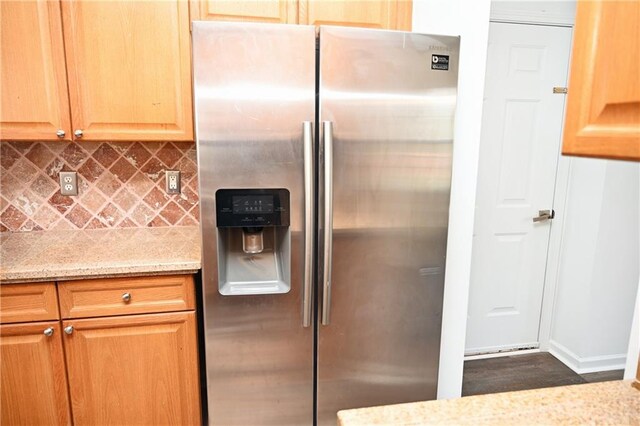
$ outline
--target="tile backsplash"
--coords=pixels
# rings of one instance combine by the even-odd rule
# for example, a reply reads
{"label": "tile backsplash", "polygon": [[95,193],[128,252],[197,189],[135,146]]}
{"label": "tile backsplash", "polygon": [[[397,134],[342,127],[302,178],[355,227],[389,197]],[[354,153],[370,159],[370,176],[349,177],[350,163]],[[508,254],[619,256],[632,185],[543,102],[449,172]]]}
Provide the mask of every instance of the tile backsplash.
{"label": "tile backsplash", "polygon": [[[0,232],[24,232],[41,230],[142,227],[187,226],[197,225],[199,218],[197,170],[195,144],[186,142],[83,142],[79,143],[59,142],[4,142],[0,143]],[[59,171],[77,171],[79,196],[63,196],[59,193]],[[165,190],[165,170],[177,170],[181,172],[182,194],[168,195]]]}

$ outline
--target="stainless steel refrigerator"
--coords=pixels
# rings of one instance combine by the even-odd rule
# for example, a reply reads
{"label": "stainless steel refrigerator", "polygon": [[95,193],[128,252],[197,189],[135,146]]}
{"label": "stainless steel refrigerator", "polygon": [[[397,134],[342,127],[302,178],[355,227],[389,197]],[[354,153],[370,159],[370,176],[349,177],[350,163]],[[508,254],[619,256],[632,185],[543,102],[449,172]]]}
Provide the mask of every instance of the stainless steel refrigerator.
{"label": "stainless steel refrigerator", "polygon": [[458,67],[459,38],[369,29],[265,24],[193,22],[194,92],[201,209],[204,319],[208,421],[212,425],[335,425],[337,410],[431,399],[436,397],[451,174],[452,141]]}

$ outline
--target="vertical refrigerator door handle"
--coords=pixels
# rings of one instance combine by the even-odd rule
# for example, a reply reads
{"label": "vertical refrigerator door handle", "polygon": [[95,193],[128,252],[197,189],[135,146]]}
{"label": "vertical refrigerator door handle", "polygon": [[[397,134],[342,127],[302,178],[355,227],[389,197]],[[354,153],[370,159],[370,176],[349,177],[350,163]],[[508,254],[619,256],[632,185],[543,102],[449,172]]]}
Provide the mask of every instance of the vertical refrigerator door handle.
{"label": "vertical refrigerator door handle", "polygon": [[314,150],[313,145],[313,127],[312,122],[304,121],[303,126],[304,156],[304,197],[305,209],[304,252],[304,279],[302,292],[303,304],[303,327],[307,327],[311,326],[312,302],[313,259],[314,231],[313,217],[314,211],[314,199],[313,188],[314,184],[313,155]]}
{"label": "vertical refrigerator door handle", "polygon": [[322,325],[329,325],[330,321],[331,289],[332,261],[332,245],[333,223],[333,197],[332,193],[333,185],[333,157],[332,122],[328,121],[323,121],[324,164],[324,254],[323,277],[323,293],[322,316],[321,321]]}

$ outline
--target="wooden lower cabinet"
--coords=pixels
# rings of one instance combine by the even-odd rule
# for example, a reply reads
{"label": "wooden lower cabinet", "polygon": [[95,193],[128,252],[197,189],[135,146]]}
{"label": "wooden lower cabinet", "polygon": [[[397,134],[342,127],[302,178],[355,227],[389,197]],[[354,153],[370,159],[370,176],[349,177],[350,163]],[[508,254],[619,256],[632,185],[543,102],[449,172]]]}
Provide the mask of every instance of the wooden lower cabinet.
{"label": "wooden lower cabinet", "polygon": [[173,313],[150,314],[71,320],[63,320],[63,327],[71,333],[64,335],[64,340],[74,425],[122,425],[126,424],[147,425],[200,425],[200,407],[195,312],[178,312]]}
{"label": "wooden lower cabinet", "polygon": [[0,421],[3,426],[16,425],[70,425],[70,418],[67,384],[62,343],[62,333],[59,321],[0,325]]}

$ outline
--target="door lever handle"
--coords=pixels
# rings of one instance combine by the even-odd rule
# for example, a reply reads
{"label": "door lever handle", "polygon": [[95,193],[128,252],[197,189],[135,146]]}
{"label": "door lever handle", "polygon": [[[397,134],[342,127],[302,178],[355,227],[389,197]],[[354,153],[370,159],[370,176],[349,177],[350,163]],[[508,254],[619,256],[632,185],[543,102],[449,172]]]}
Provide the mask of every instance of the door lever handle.
{"label": "door lever handle", "polygon": [[539,214],[538,216],[533,218],[533,222],[540,222],[553,219],[555,216],[555,211],[553,210],[539,210]]}

